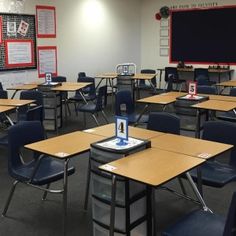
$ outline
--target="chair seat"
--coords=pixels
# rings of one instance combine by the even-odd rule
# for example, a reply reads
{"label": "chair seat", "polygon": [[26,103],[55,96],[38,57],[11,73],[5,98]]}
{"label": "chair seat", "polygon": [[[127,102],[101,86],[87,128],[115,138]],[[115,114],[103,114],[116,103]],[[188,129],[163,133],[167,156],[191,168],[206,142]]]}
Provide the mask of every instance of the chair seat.
{"label": "chair seat", "polygon": [[84,112],[92,112],[90,113],[96,112],[96,104],[92,103],[88,103],[83,105],[82,105],[79,107],[78,107],[77,111]]}
{"label": "chair seat", "polygon": [[229,112],[220,113],[220,115],[217,115],[217,118],[221,120],[224,120],[232,122],[236,122],[236,115],[233,111],[229,111]]}
{"label": "chair seat", "polygon": [[[81,95],[80,94],[76,94],[76,95],[69,98],[68,100],[73,101],[79,102],[84,101]],[[96,99],[97,96],[95,95],[84,95],[84,96],[87,101],[91,101]]]}
{"label": "chair seat", "polygon": [[[46,157],[41,160],[39,167],[35,176],[32,182],[30,183],[37,185],[43,185],[62,179],[64,175],[64,163],[56,160],[51,157]],[[12,177],[17,179],[23,182],[29,181],[33,170],[34,170],[35,166],[35,160],[24,165],[17,169],[13,169],[12,174],[11,172]],[[75,172],[75,168],[73,167],[69,167],[68,170],[68,175],[70,175],[74,173]]]}
{"label": "chair seat", "polygon": [[[140,115],[141,114],[131,113],[133,114],[128,114],[127,116],[128,118],[128,122],[131,123],[136,123]],[[147,123],[148,121],[148,115],[142,115],[141,120],[140,118],[139,123]]]}
{"label": "chair seat", "polygon": [[[215,161],[209,161],[201,165],[202,182],[205,186],[206,185],[214,187],[222,187],[233,180],[236,179],[236,169],[231,166],[227,164],[225,164]],[[195,169],[191,171],[190,172],[190,173],[192,177],[196,182],[197,178],[197,170]]]}
{"label": "chair seat", "polygon": [[225,223],[225,218],[215,214],[201,210],[196,210],[185,216],[177,222],[174,226],[170,226],[166,231],[161,234],[164,236],[211,236],[209,235],[216,236],[223,236],[223,234]]}

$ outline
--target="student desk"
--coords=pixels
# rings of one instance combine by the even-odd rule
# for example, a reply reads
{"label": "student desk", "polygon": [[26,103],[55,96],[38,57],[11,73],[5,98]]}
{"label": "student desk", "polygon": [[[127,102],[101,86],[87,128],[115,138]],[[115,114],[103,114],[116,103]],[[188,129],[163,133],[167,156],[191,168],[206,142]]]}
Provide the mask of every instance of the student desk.
{"label": "student desk", "polygon": [[[202,109],[214,111],[222,111],[226,112],[232,110],[235,112],[236,104],[236,102],[225,101],[219,100],[209,100],[196,104],[192,105],[192,107],[197,108],[197,116],[199,116],[200,112],[199,110]],[[199,122],[197,122],[196,127],[196,137],[200,137],[200,126]]]}
{"label": "student desk", "polygon": [[11,98],[15,98],[14,97],[18,91],[25,90],[32,90],[37,88],[38,86],[38,84],[22,84],[24,85],[19,85],[14,87],[8,88],[6,89],[9,90],[15,90]]}
{"label": "student desk", "polygon": [[212,100],[218,100],[223,101],[236,102],[236,96],[221,95],[212,95],[202,94],[203,96],[205,95],[209,96],[209,99]]}
{"label": "student desk", "polygon": [[50,89],[53,91],[64,92],[72,92],[79,91],[80,94],[85,103],[87,103],[86,99],[81,91],[81,89],[82,89],[91,84],[91,83],[80,82],[76,83],[72,82],[63,82],[61,86],[57,86]]}
{"label": "student desk", "polygon": [[[110,222],[110,236],[114,234],[115,210],[116,179],[116,176],[120,176],[140,182],[146,184],[148,189],[148,203],[147,207],[148,219],[147,228],[148,230],[147,235],[153,235],[152,228],[152,188],[159,186],[184,173],[192,169],[205,162],[204,159],[197,158],[178,153],[171,152],[155,148],[149,148],[144,150],[120,159],[98,167],[103,170],[112,174],[112,196]],[[187,176],[194,191],[200,201],[205,209],[208,209],[197,189],[188,172]],[[155,232],[155,226],[154,229]]]}
{"label": "student desk", "polygon": [[18,107],[26,105],[28,105],[34,102],[36,100],[31,100],[15,99],[0,99],[0,105],[3,106],[11,106]]}
{"label": "student desk", "polygon": [[[141,128],[130,126],[128,130],[130,138],[131,137],[145,139],[150,139],[161,136],[161,135],[165,135],[165,133],[156,131],[149,130]],[[108,138],[114,136],[115,136],[115,125],[116,124],[113,123],[109,124],[82,131],[85,132],[97,135],[103,136],[104,138]]]}
{"label": "student desk", "polygon": [[3,114],[12,126],[13,125],[14,125],[13,121],[11,119],[6,113],[9,111],[11,111],[15,109],[15,107],[13,106],[1,106],[0,104],[0,114]]}
{"label": "student desk", "polygon": [[163,106],[163,112],[166,108],[166,106],[170,104],[175,102],[176,101],[176,97],[174,96],[163,95],[159,94],[161,95],[156,95],[152,96],[137,100],[137,102],[144,103],[146,104],[140,114],[140,115],[137,120],[136,125],[137,125],[142,116],[148,109],[151,104],[158,104]]}
{"label": "student desk", "polygon": [[48,155],[53,157],[64,161],[64,173],[63,196],[63,211],[64,236],[66,232],[66,227],[67,205],[67,194],[68,178],[67,174],[68,164],[69,160],[76,155],[78,155],[88,151],[90,148],[90,144],[94,142],[104,139],[104,137],[78,131],[55,137],[37,142],[31,144],[25,145],[25,148],[44,154]]}

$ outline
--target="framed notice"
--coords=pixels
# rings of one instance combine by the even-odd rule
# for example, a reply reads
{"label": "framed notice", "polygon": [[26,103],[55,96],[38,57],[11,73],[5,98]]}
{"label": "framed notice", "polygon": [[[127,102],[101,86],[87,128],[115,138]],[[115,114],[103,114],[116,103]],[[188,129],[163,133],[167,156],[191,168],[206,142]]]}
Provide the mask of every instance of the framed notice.
{"label": "framed notice", "polygon": [[10,67],[20,67],[33,66],[34,64],[34,45],[32,40],[12,40],[8,39],[10,40],[5,40],[6,48],[5,62],[5,66],[9,68]]}
{"label": "framed notice", "polygon": [[2,16],[0,16],[0,44],[3,42],[2,37],[2,32],[3,22],[2,24],[3,20],[2,22]]}
{"label": "framed notice", "polygon": [[39,46],[38,49],[38,74],[40,78],[45,77],[45,73],[50,73],[54,76],[58,75],[57,74],[57,50],[56,46]]}
{"label": "framed notice", "polygon": [[120,141],[120,142],[116,144],[119,145],[126,145],[126,141],[125,143],[124,140],[128,140],[128,119],[127,117],[117,116],[115,117],[116,123],[116,137],[121,140]]}
{"label": "framed notice", "polygon": [[40,38],[55,38],[56,36],[56,16],[55,7],[51,6],[36,6],[36,15],[37,21],[36,19],[37,31],[37,37]]}

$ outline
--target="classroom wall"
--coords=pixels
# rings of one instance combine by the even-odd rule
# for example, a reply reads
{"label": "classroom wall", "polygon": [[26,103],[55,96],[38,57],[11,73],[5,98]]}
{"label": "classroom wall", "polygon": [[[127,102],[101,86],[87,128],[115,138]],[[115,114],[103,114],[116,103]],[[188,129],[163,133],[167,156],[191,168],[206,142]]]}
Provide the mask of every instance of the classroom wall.
{"label": "classroom wall", "polygon": [[[115,71],[116,64],[127,62],[134,62],[140,69],[140,57],[141,11],[140,4],[141,0],[73,0],[67,1],[63,0],[53,1],[39,0],[35,1],[29,0],[25,0],[25,7],[21,13],[35,14],[35,5],[51,5],[56,6],[57,26],[57,39],[37,39],[38,46],[45,45],[53,45],[57,46],[58,60],[58,74],[67,76],[68,81],[75,81],[79,71],[85,71],[88,75],[93,76],[101,72],[110,72]],[[35,80],[39,77],[37,71],[19,71],[17,72],[0,72],[0,81],[2,81],[5,89],[6,88],[19,83]],[[9,8],[9,1],[5,0],[5,5],[0,7],[0,12],[8,12]]]}
{"label": "classroom wall", "polygon": [[[141,7],[142,14],[141,15],[141,66],[144,68],[163,68],[168,65],[176,66],[176,64],[169,64],[169,60],[168,56],[160,56],[160,21],[155,20],[155,14],[159,11],[161,7],[166,6],[170,8],[191,8],[193,4],[197,7],[205,7],[231,5],[236,5],[236,1],[234,0],[190,0],[181,0],[177,1],[163,0],[142,0]],[[208,67],[208,65],[198,65],[194,64],[194,67]],[[192,79],[193,74],[186,74],[182,76],[187,76]],[[231,66],[232,69],[236,70],[236,66]],[[226,35],[226,37],[230,37],[230,35]],[[211,76],[216,76],[215,74]],[[233,74],[233,79],[235,76]],[[164,86],[164,83],[161,84]]]}

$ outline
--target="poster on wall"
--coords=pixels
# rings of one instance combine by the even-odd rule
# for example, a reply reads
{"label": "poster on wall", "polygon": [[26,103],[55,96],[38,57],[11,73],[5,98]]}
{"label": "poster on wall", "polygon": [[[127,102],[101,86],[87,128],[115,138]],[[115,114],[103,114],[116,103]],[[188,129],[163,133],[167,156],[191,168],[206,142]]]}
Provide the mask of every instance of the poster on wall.
{"label": "poster on wall", "polygon": [[0,15],[0,44],[1,44],[3,40],[2,37],[2,28],[3,26],[2,21],[2,17]]}
{"label": "poster on wall", "polygon": [[18,28],[17,33],[18,33],[23,36],[26,36],[27,32],[28,32],[29,24],[23,20],[22,19]]}
{"label": "poster on wall", "polygon": [[34,58],[33,51],[34,53],[33,45],[33,41],[31,40],[5,40],[6,48],[5,63],[6,67],[18,67],[33,66],[34,64]]}
{"label": "poster on wall", "polygon": [[38,49],[38,74],[40,78],[43,77],[45,77],[45,73],[52,73],[53,77],[57,75],[57,50],[56,46],[39,46]]}
{"label": "poster on wall", "polygon": [[36,10],[37,26],[37,37],[40,38],[55,38],[56,36],[56,18],[55,7],[51,6],[36,6]]}
{"label": "poster on wall", "polygon": [[16,30],[16,22],[9,22],[8,20],[7,25],[7,35],[8,37],[15,36],[16,36],[17,31]]}

